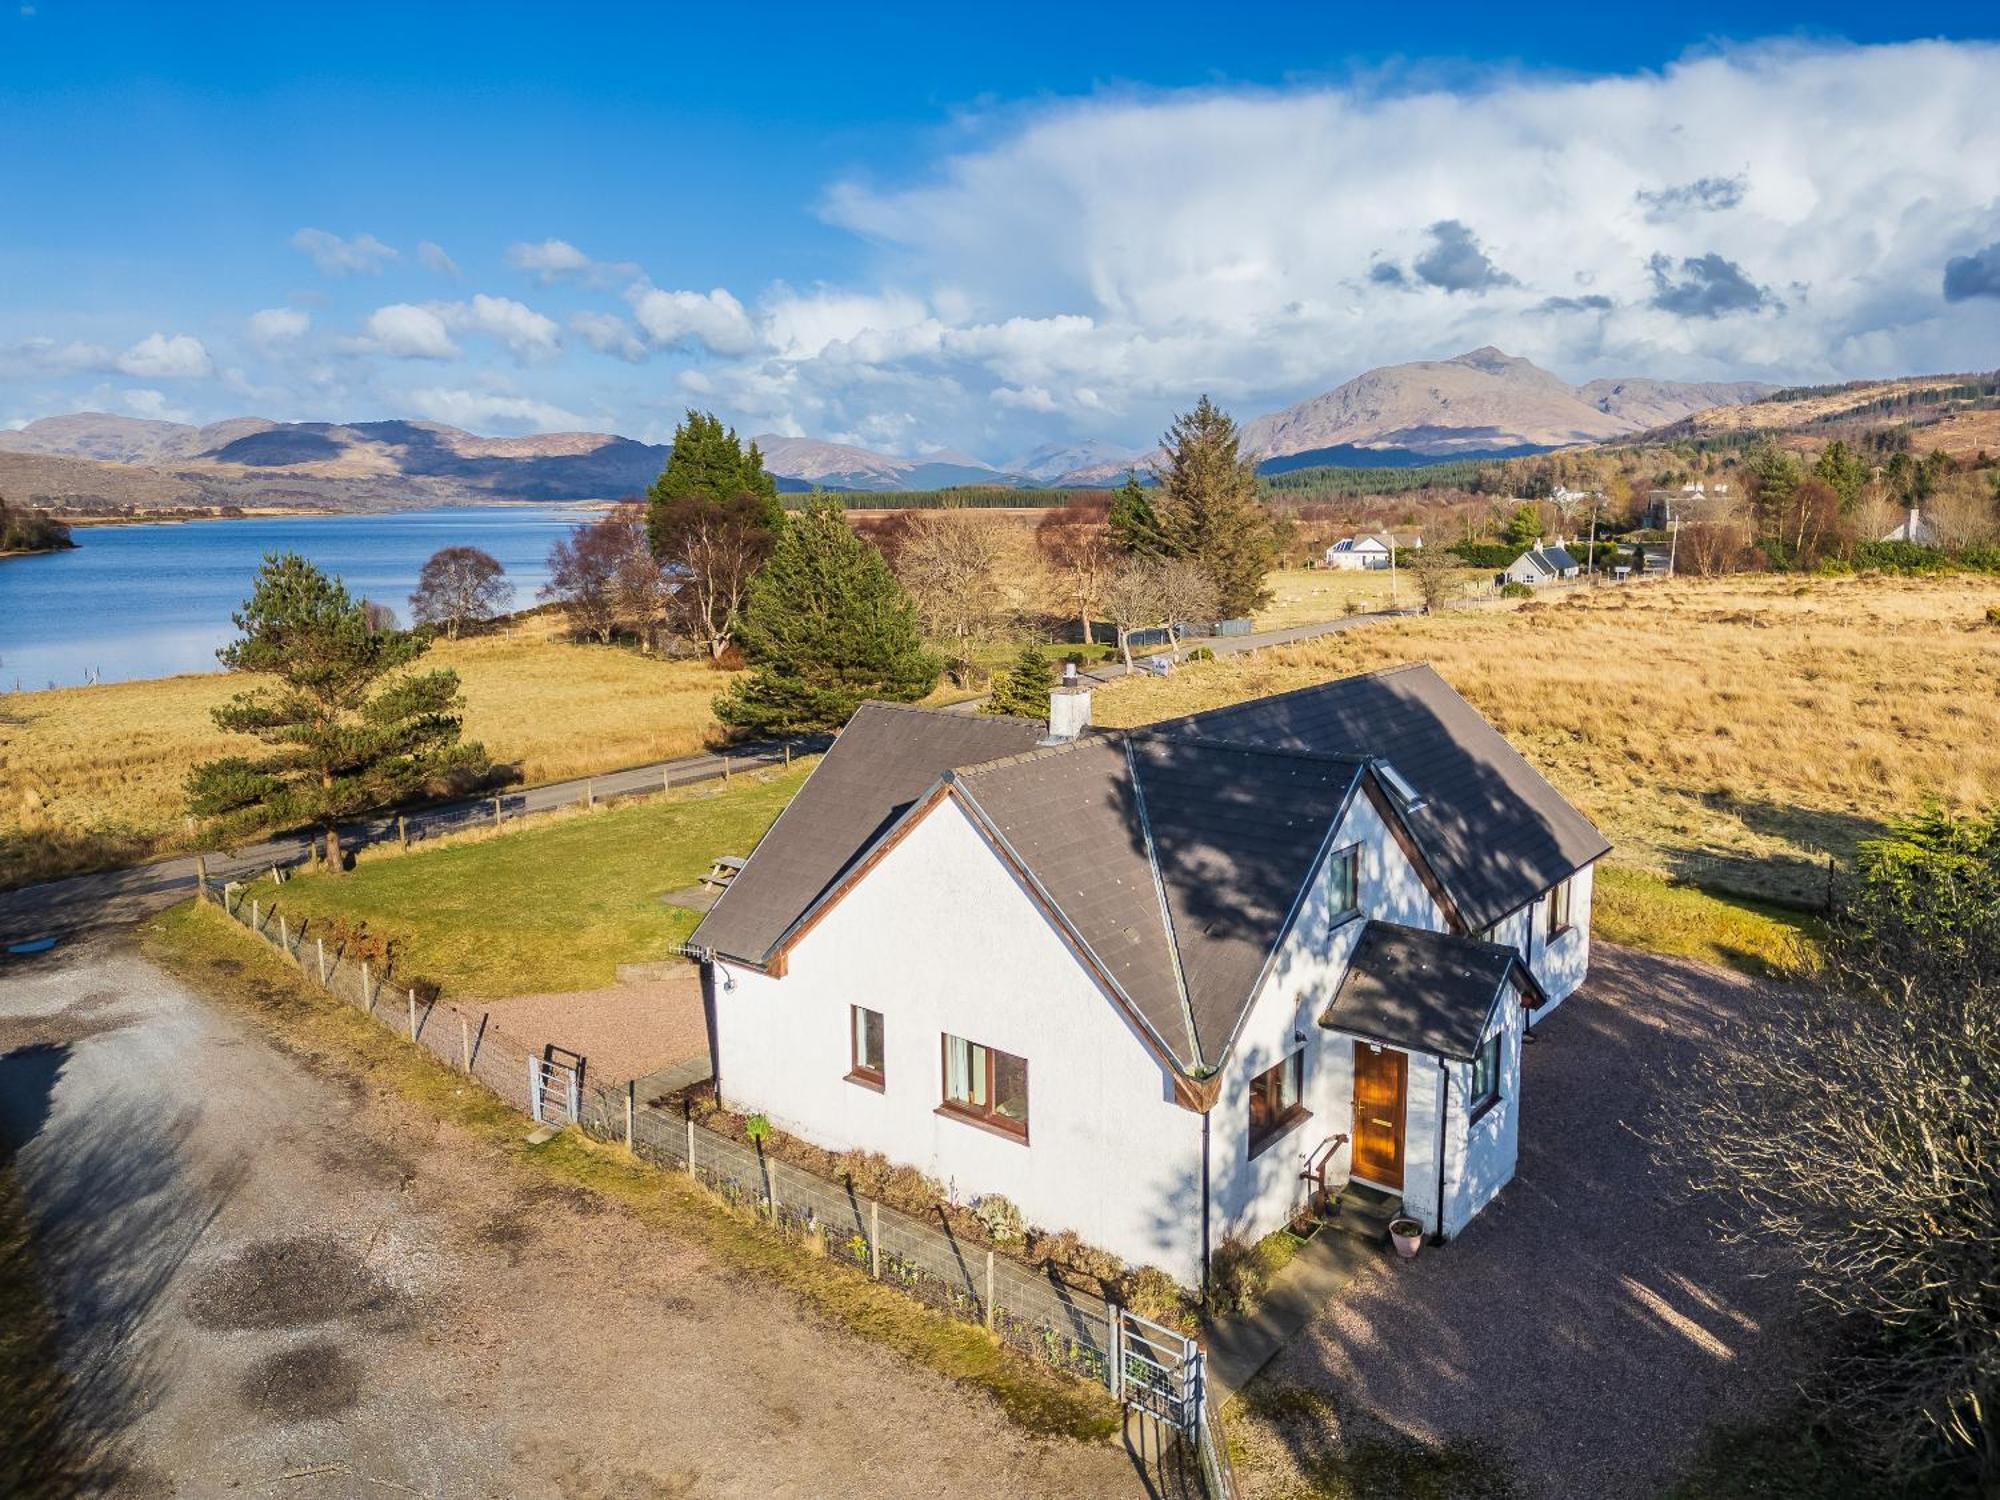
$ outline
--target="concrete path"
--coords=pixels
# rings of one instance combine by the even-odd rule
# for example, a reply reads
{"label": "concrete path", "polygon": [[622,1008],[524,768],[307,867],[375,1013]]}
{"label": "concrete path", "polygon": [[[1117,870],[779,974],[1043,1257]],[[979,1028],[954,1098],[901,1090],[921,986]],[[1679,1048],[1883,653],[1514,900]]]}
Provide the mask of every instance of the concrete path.
{"label": "concrete path", "polygon": [[1357,1275],[1387,1252],[1335,1226],[1322,1228],[1275,1278],[1258,1310],[1250,1316],[1214,1320],[1203,1329],[1209,1382],[1223,1401],[1243,1389],[1290,1341],[1306,1330]]}

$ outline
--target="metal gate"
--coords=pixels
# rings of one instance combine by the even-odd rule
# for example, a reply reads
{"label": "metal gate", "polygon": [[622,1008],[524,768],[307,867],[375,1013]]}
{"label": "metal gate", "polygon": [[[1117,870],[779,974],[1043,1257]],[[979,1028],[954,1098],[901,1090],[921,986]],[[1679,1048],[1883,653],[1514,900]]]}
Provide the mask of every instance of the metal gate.
{"label": "metal gate", "polygon": [[1204,1384],[1204,1353],[1197,1341],[1120,1307],[1112,1320],[1111,1392],[1124,1404],[1144,1412],[1187,1436],[1194,1433],[1199,1423]]}
{"label": "metal gate", "polygon": [[580,1081],[583,1063],[581,1055],[551,1046],[542,1056],[529,1058],[529,1096],[532,1116],[537,1122],[564,1126],[577,1123],[580,1112]]}

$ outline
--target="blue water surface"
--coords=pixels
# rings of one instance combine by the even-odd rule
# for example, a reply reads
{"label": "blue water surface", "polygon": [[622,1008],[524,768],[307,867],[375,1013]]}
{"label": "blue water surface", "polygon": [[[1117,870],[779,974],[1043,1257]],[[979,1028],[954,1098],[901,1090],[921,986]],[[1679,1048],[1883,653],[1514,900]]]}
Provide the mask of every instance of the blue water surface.
{"label": "blue water surface", "polygon": [[75,550],[0,559],[0,689],[28,691],[86,683],[220,670],[213,653],[235,635],[229,618],[247,596],[265,553],[294,550],[342,579],[351,592],[391,607],[403,623],[410,622],[409,596],[423,562],[440,547],[471,544],[499,559],[515,589],[514,608],[530,607],[546,577],[550,545],[593,512],[583,508],[557,505],[459,508],[371,515],[267,517],[75,528]]}

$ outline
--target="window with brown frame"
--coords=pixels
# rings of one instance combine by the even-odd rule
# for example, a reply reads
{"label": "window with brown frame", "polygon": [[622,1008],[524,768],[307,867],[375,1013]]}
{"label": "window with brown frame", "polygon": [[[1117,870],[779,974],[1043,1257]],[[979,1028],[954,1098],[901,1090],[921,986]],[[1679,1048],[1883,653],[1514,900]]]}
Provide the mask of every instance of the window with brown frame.
{"label": "window with brown frame", "polygon": [[1570,879],[1565,879],[1550,890],[1547,900],[1547,922],[1545,931],[1548,938],[1553,940],[1569,930],[1571,926],[1572,910],[1572,883]]}
{"label": "window with brown frame", "polygon": [[1025,1059],[945,1033],[942,1037],[944,1087],[940,1110],[1026,1140],[1029,1130],[1028,1065]]}
{"label": "window with brown frame", "polygon": [[880,1089],[885,1085],[883,1036],[883,1017],[880,1012],[858,1006],[851,1006],[851,1066],[847,1078]]}
{"label": "window with brown frame", "polygon": [[1255,1076],[1250,1082],[1248,1151],[1253,1157],[1311,1112],[1302,1105],[1303,1048],[1290,1053],[1276,1065]]}

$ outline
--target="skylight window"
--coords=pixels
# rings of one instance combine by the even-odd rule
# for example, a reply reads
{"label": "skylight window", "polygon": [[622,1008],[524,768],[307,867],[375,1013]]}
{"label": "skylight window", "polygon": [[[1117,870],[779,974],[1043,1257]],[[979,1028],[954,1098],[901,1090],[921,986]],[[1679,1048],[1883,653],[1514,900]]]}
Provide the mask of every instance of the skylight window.
{"label": "skylight window", "polygon": [[1379,759],[1374,762],[1374,769],[1378,777],[1395,798],[1403,811],[1411,812],[1423,807],[1424,800],[1410,783],[1388,761]]}

